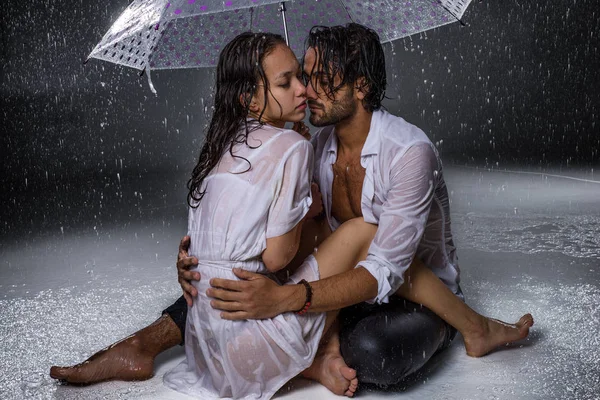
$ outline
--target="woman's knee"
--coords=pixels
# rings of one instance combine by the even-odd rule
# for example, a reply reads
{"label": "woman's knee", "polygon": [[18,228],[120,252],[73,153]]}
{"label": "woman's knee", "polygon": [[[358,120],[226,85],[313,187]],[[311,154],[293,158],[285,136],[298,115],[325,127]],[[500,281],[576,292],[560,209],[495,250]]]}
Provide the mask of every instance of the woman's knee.
{"label": "woman's knee", "polygon": [[[352,238],[355,246],[358,246],[359,253],[365,253],[368,249],[376,233],[378,226],[364,221],[363,217],[356,217],[345,222],[337,229],[343,229],[344,234]],[[360,258],[361,260],[365,257]]]}
{"label": "woman's knee", "polygon": [[348,220],[343,223],[340,227],[346,229],[359,230],[367,232],[372,232],[374,233],[377,229],[377,225],[366,222],[362,216],[360,217],[356,217]]}

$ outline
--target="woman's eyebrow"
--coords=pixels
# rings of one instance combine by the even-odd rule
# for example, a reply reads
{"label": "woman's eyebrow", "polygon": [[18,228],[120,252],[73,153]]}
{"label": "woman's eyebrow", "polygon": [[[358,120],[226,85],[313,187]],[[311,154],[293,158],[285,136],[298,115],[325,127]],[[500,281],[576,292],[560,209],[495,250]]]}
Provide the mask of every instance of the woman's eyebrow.
{"label": "woman's eyebrow", "polygon": [[275,79],[279,79],[279,78],[292,76],[296,74],[296,71],[292,71],[290,70],[288,71],[281,72],[277,75],[276,75]]}

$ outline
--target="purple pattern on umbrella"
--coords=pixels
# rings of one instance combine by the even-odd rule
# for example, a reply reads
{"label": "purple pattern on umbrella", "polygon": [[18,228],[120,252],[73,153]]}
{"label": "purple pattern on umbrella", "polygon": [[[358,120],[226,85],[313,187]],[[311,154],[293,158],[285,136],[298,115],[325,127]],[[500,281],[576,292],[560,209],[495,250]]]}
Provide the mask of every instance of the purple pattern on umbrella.
{"label": "purple pattern on umbrella", "polygon": [[[166,68],[168,62],[175,67],[206,65],[216,58],[223,47],[231,38],[250,27],[254,31],[271,31],[283,34],[279,4],[274,0],[202,0],[172,0],[165,4],[163,0],[133,0],[128,9],[129,14],[108,32],[91,55],[137,68],[143,68],[147,64],[154,68]],[[353,20],[367,25],[379,33],[383,40],[391,40],[455,21],[440,3],[455,5],[458,0],[340,0],[335,2],[331,0],[298,0],[287,3],[287,11],[290,45],[293,49],[302,51],[306,33],[312,25],[326,25],[343,24]],[[142,27],[144,10],[151,10],[144,15],[156,14],[155,18]],[[155,48],[163,55],[150,60],[150,56]],[[200,49],[201,43],[211,43],[207,49]],[[459,0],[464,4],[471,0]],[[138,14],[132,15],[135,10]]]}

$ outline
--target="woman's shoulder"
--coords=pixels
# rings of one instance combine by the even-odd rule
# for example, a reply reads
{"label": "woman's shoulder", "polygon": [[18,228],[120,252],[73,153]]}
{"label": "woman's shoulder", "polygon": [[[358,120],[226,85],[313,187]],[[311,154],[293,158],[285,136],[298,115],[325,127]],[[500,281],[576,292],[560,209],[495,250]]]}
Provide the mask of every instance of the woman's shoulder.
{"label": "woman's shoulder", "polygon": [[251,134],[253,141],[261,142],[264,145],[268,146],[271,153],[275,152],[278,153],[283,154],[292,149],[300,147],[312,147],[308,141],[298,133],[291,129],[279,128],[266,125],[258,129]]}

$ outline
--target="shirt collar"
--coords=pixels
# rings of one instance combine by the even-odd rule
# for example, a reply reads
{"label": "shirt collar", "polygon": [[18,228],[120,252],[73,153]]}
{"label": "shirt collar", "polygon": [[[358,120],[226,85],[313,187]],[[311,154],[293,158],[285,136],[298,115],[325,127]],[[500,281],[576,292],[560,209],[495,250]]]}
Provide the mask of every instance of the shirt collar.
{"label": "shirt collar", "polygon": [[[379,151],[379,141],[381,120],[384,115],[384,111],[379,110],[373,112],[371,120],[370,129],[361,153],[361,158],[372,155],[377,155]],[[338,142],[334,127],[332,127],[332,133],[328,142],[327,153],[337,154],[337,150]]]}

